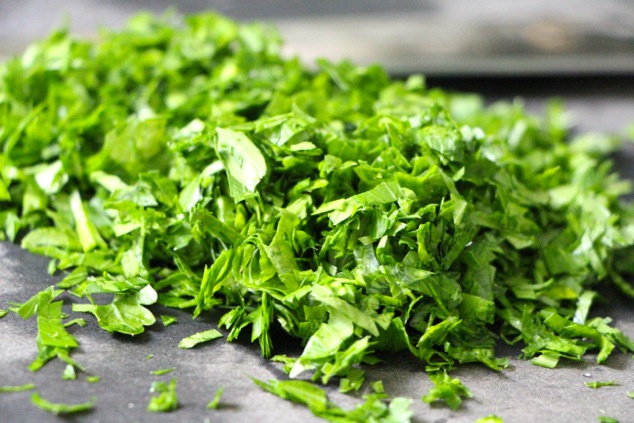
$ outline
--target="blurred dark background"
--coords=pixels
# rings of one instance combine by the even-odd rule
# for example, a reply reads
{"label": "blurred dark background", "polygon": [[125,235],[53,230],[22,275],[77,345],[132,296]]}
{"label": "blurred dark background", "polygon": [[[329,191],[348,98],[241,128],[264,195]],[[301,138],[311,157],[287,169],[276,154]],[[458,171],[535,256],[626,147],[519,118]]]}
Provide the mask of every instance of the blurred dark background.
{"label": "blurred dark background", "polygon": [[277,23],[286,41],[288,54],[299,54],[308,64],[318,57],[336,59],[348,58],[359,64],[382,63],[393,75],[422,72],[430,76],[454,77],[502,75],[525,76],[576,75],[634,75],[634,2],[627,0],[537,0],[525,1],[487,0],[345,0],[296,1],[288,0],[179,0],[0,0],[0,57],[19,52],[30,42],[43,36],[68,19],[73,30],[84,36],[95,36],[99,26],[120,27],[132,15],[141,9],[159,13],[173,6],[181,14],[212,9],[241,20],[267,20]]}

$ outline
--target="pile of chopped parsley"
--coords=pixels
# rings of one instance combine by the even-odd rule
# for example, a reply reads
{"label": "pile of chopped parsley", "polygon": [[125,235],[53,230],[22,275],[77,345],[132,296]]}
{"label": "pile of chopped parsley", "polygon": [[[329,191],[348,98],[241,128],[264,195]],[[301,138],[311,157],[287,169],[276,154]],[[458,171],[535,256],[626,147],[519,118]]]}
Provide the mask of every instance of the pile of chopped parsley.
{"label": "pile of chopped parsley", "polygon": [[[38,317],[38,355],[29,368],[36,371],[54,357],[66,361],[69,376],[84,368],[71,357],[78,341],[64,328],[83,319],[64,323],[60,294],[67,292],[79,298],[71,317],[92,314],[104,331],[135,335],[156,322],[152,304],[190,310],[194,317],[212,310],[223,312],[218,324],[229,342],[241,336],[257,341],[265,359],[275,354],[270,331],[281,328],[304,347],[299,357],[275,356],[292,378],[306,374],[324,384],[338,381],[342,391],[357,391],[364,382],[363,367],[403,350],[420,359],[435,385],[424,401],[443,400],[456,409],[470,391],[446,373],[461,363],[478,362],[496,371],[507,367],[507,359],[494,353],[497,343],[521,344],[523,357],[540,366],[555,367],[561,359],[581,360],[587,351],[597,351],[597,361],[602,364],[615,348],[634,353],[634,343],[611,324],[609,318],[589,317],[599,283],[612,282],[630,296],[634,290],[622,276],[631,262],[634,239],[634,209],[618,200],[631,186],[614,174],[607,156],[618,147],[618,140],[602,135],[569,136],[562,108],[553,103],[543,119],[528,115],[518,103],[485,106],[481,98],[428,88],[422,76],[392,81],[381,67],[319,61],[315,71],[280,55],[281,43],[275,31],[257,24],[239,24],[215,14],[200,14],[176,24],[167,17],[136,16],[122,32],[103,32],[98,42],[76,39],[63,29],[0,66],[0,224],[3,238],[51,258],[50,272],[66,275],[60,283],[10,308],[24,318]],[[360,408],[347,412],[328,402],[324,391],[306,381],[255,381],[265,389],[310,407],[315,414],[336,421],[403,421],[411,416],[408,399],[396,398],[389,404],[379,383]],[[178,407],[174,382],[158,386],[150,410],[163,411]],[[223,335],[212,328],[180,343],[185,348]],[[110,303],[96,302],[95,294],[112,294]]]}

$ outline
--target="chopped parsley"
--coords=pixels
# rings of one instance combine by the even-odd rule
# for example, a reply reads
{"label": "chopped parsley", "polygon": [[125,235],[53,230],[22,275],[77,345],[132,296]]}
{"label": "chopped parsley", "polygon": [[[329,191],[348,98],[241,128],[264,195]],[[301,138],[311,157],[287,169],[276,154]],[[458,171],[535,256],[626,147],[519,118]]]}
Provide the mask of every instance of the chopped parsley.
{"label": "chopped parsley", "polygon": [[[551,102],[542,118],[527,114],[519,102],[486,105],[480,97],[428,88],[422,75],[393,81],[381,67],[318,61],[314,70],[281,55],[282,44],[273,30],[261,25],[244,25],[208,12],[187,17],[181,25],[141,13],[119,32],[104,32],[99,41],[77,39],[66,30],[58,31],[0,67],[0,237],[51,259],[49,270],[68,272],[61,282],[10,308],[25,319],[38,316],[37,356],[29,368],[34,371],[58,357],[74,371],[84,369],[70,357],[79,342],[65,327],[84,322],[61,313],[65,292],[78,298],[71,311],[92,314],[104,331],[138,336],[157,321],[151,305],[191,310],[193,317],[212,311],[223,311],[217,325],[227,330],[227,342],[246,335],[268,359],[274,352],[270,334],[279,328],[304,348],[297,357],[276,356],[293,379],[307,372],[324,385],[337,379],[342,392],[358,391],[365,381],[361,365],[375,363],[400,351],[409,352],[427,368],[434,387],[423,398],[426,402],[443,401],[455,409],[472,393],[448,372],[463,363],[479,363],[496,371],[506,368],[508,360],[495,354],[498,341],[522,345],[522,356],[537,365],[553,369],[562,360],[579,360],[592,350],[601,364],[616,350],[634,352],[634,343],[607,318],[591,317],[598,283],[609,283],[634,298],[634,288],[625,278],[634,271],[634,207],[620,199],[632,189],[612,169],[608,156],[619,147],[619,139],[606,135],[569,133],[562,104]],[[397,398],[388,403],[383,392],[374,391],[358,408],[347,412],[329,402],[323,390],[303,380],[256,382],[266,390],[309,407],[315,414],[333,419],[406,421],[411,414],[409,399]],[[156,385],[149,411],[173,410],[178,404],[174,382]],[[214,328],[183,339],[178,346],[185,349],[224,336]],[[49,403],[34,393],[34,402],[56,412],[91,408],[93,403],[70,406]],[[162,314],[164,327],[176,319]],[[96,295],[111,297],[107,302],[95,301]]]}

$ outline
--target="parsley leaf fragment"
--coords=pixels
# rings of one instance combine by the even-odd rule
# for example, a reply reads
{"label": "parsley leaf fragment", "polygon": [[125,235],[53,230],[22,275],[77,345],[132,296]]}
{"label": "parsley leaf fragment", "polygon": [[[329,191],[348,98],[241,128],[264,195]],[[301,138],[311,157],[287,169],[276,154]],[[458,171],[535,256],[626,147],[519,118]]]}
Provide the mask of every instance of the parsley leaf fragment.
{"label": "parsley leaf fragment", "polygon": [[96,402],[96,397],[87,402],[76,404],[54,403],[42,398],[39,393],[35,392],[31,396],[32,403],[42,409],[55,415],[64,414],[71,414],[84,412],[92,410]]}
{"label": "parsley leaf fragment", "polygon": [[224,392],[224,387],[220,387],[216,392],[214,396],[211,401],[207,404],[207,408],[215,410],[219,408],[220,402],[221,397]]}
{"label": "parsley leaf fragment", "polygon": [[597,389],[601,387],[614,386],[616,386],[620,384],[616,381],[592,381],[590,382],[584,382],[584,384],[588,387],[592,389]]}
{"label": "parsley leaf fragment", "polygon": [[30,383],[27,384],[15,386],[6,385],[4,386],[0,386],[0,393],[20,392],[35,389],[37,385]]}
{"label": "parsley leaf fragment", "polygon": [[429,374],[430,380],[434,383],[434,387],[430,389],[428,393],[421,399],[425,402],[430,403],[438,401],[444,401],[453,410],[457,410],[463,402],[462,398],[471,398],[473,395],[462,383],[458,378],[452,378],[445,372],[437,372]]}
{"label": "parsley leaf fragment", "polygon": [[181,340],[178,345],[178,348],[189,349],[201,343],[207,342],[216,339],[224,337],[220,332],[214,329],[205,331],[196,333]]}
{"label": "parsley leaf fragment", "polygon": [[147,408],[148,411],[155,412],[167,412],[175,410],[178,408],[178,400],[176,392],[176,380],[172,379],[168,385],[163,382],[154,382],[151,388],[151,392],[160,394],[151,398]]}
{"label": "parsley leaf fragment", "polygon": [[150,374],[158,376],[170,373],[175,370],[177,369],[175,368],[164,368],[166,369],[162,369],[151,371]]}

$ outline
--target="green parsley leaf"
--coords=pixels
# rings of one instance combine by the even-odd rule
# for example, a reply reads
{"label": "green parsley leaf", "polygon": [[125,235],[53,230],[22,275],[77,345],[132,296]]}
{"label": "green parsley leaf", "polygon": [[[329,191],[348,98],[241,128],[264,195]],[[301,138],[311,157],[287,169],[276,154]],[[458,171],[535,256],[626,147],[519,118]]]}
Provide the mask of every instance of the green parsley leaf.
{"label": "green parsley leaf", "polygon": [[62,379],[65,380],[74,380],[77,378],[74,366],[70,364],[68,364],[65,368],[62,375]]}
{"label": "green parsley leaf", "polygon": [[8,310],[0,309],[0,319],[4,317],[8,314]]}
{"label": "green parsley leaf", "polygon": [[178,348],[188,349],[193,347],[201,343],[210,341],[215,339],[222,338],[223,335],[218,331],[214,329],[203,331],[204,332],[199,332],[183,339],[178,343]]}
{"label": "green parsley leaf", "polygon": [[116,294],[111,304],[105,305],[83,304],[73,304],[73,311],[80,312],[88,312],[94,314],[98,321],[101,327],[109,332],[118,332],[130,335],[135,335],[144,332],[144,327],[154,324],[156,320],[153,314],[146,308],[142,305],[149,305],[156,302],[157,296],[156,292],[150,285],[146,285],[142,290],[128,294]]}

